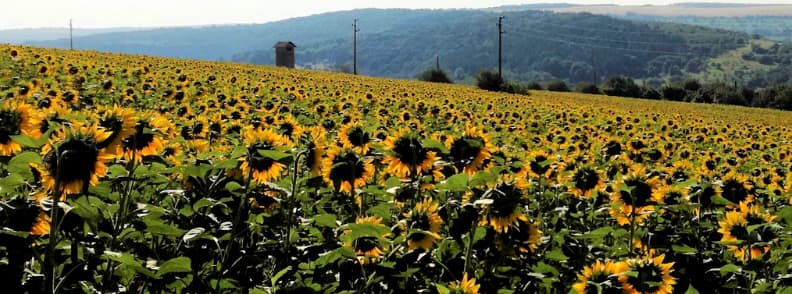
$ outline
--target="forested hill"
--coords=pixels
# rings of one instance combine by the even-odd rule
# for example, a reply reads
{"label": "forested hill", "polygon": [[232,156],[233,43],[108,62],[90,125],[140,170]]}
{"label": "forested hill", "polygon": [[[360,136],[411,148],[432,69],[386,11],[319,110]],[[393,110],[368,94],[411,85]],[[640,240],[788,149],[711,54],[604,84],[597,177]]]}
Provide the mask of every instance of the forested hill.
{"label": "forested hill", "polygon": [[[585,13],[573,14],[534,11],[365,9],[316,15],[263,24],[175,28],[87,36],[75,39],[75,47],[83,49],[212,60],[230,60],[262,64],[274,64],[272,44],[280,40],[290,40],[297,44],[297,67],[322,69],[339,68],[352,63],[352,18],[359,18],[358,49],[358,72],[367,75],[412,78],[419,72],[434,65],[436,56],[440,57],[441,66],[457,81],[469,80],[482,69],[495,69],[497,58],[497,16],[505,15],[503,42],[505,76],[513,80],[538,80],[563,79],[571,82],[601,80],[608,76],[623,75],[646,80],[674,78],[709,70],[711,60],[740,48],[750,47],[751,37],[747,34],[686,25],[659,23],[644,23]],[[39,46],[64,47],[63,40],[31,43]]]}
{"label": "forested hill", "polygon": [[[709,59],[746,45],[751,37],[746,34],[684,25],[637,22],[590,14],[564,14],[534,11],[505,11],[497,12],[464,10],[448,11],[367,10],[326,15],[336,17],[347,24],[354,15],[360,19],[361,30],[358,36],[358,58],[359,72],[372,75],[408,78],[426,68],[434,65],[436,56],[440,56],[441,66],[457,81],[468,79],[483,69],[494,69],[497,59],[497,16],[505,15],[503,41],[504,69],[508,78],[518,80],[537,80],[564,79],[572,82],[600,80],[608,76],[623,75],[644,79],[677,76],[703,71]],[[330,40],[314,40],[295,37],[298,42],[298,63],[304,67],[320,67],[348,63],[351,59],[351,27],[347,26],[335,34],[338,38]],[[264,64],[274,63],[273,50],[268,46],[259,50],[235,55],[234,60]],[[311,22],[319,19],[306,18],[298,21]]]}

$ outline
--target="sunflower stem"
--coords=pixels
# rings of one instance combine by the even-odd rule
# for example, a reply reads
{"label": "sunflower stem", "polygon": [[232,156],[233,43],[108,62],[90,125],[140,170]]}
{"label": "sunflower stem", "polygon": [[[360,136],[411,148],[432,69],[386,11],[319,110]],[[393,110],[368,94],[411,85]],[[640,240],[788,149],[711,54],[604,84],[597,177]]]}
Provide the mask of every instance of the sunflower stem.
{"label": "sunflower stem", "polygon": [[470,228],[469,235],[468,246],[467,246],[465,254],[464,273],[468,273],[470,272],[470,268],[472,265],[471,259],[472,257],[472,248],[474,244],[475,232],[477,227],[476,225],[477,221],[475,217],[472,221],[471,230]]}
{"label": "sunflower stem", "polygon": [[[630,230],[629,251],[629,257],[632,258],[634,257],[634,250],[633,248],[634,244],[635,222],[635,200],[633,199],[632,201],[630,219]],[[631,193],[630,192],[631,198],[634,198]]]}
{"label": "sunflower stem", "polygon": [[[128,209],[127,209],[130,196],[134,187],[134,173],[137,167],[135,159],[137,155],[135,146],[137,146],[137,137],[134,133],[131,137],[132,142],[131,159],[129,163],[129,174],[128,176],[129,180],[126,186],[126,191],[120,196],[118,212],[115,215],[115,219],[113,225],[113,235],[107,247],[109,250],[113,250],[117,241],[117,237],[120,236],[122,224],[125,220]],[[108,258],[107,267],[103,279],[102,287],[109,291],[108,285],[111,274],[111,269],[114,262]]]}
{"label": "sunflower stem", "polygon": [[[253,166],[252,164],[248,166],[247,176],[245,180],[243,192],[244,193],[239,202],[237,209],[236,209],[229,239],[223,254],[221,257],[220,268],[223,271],[227,271],[229,258],[232,249],[236,242],[236,236],[241,225],[241,221],[245,203],[245,197],[247,197],[252,179],[253,173]],[[215,293],[220,293],[220,286],[221,282],[219,277],[215,286]],[[250,161],[253,155],[252,155],[250,150],[248,150],[248,160]],[[247,290],[244,288],[239,290],[243,292]]]}
{"label": "sunflower stem", "polygon": [[[293,224],[293,210],[292,205],[296,196],[298,184],[298,174],[299,164],[300,158],[306,154],[306,151],[300,151],[295,157],[294,168],[292,178],[291,197],[286,201],[287,215],[287,230],[285,246],[285,251],[288,252],[291,247],[291,232]],[[354,189],[354,182],[353,187]],[[288,254],[285,255],[288,256]]]}
{"label": "sunflower stem", "polygon": [[56,169],[54,189],[52,197],[52,203],[50,220],[52,225],[49,234],[49,241],[47,249],[46,261],[44,275],[45,273],[45,287],[49,288],[47,292],[53,294],[57,292],[56,275],[56,268],[55,251],[58,241],[58,233],[60,225],[59,203],[61,194],[61,176],[62,168],[61,159],[71,152],[71,150],[67,150],[60,152],[56,149],[57,156],[56,161]]}

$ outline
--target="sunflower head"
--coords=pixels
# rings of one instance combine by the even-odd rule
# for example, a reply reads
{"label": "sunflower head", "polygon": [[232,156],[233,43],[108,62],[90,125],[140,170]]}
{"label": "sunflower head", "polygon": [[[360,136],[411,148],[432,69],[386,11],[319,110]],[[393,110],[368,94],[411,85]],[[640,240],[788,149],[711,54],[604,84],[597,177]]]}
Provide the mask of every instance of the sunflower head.
{"label": "sunflower head", "polygon": [[357,257],[357,261],[361,264],[368,264],[378,262],[387,249],[383,244],[382,240],[390,235],[389,230],[382,223],[382,218],[374,216],[375,217],[357,217],[355,224],[359,224],[372,225],[379,229],[380,233],[376,235],[370,235],[354,237],[352,230],[345,230],[342,239],[346,239],[344,246],[352,249],[355,253]]}
{"label": "sunflower head", "polygon": [[122,140],[134,134],[136,130],[136,122],[132,111],[128,109],[122,108],[116,105],[112,108],[106,109],[99,119],[99,126],[110,133],[110,136],[105,140],[97,144],[98,147],[107,149],[110,152],[122,152],[121,144]]}
{"label": "sunflower head", "polygon": [[263,191],[252,191],[248,193],[248,201],[252,209],[254,209],[269,213],[280,206],[276,191],[272,190],[267,190]]}
{"label": "sunflower head", "polygon": [[537,250],[542,242],[542,232],[539,228],[539,223],[535,221],[517,219],[512,228],[505,232],[496,234],[495,243],[500,251],[506,255],[516,256],[521,258]]}
{"label": "sunflower head", "polygon": [[6,100],[0,107],[0,155],[5,156],[10,156],[22,150],[22,146],[12,140],[11,136],[20,135],[24,135],[33,136],[40,133],[37,132],[31,118],[31,106],[27,104],[13,100]]}
{"label": "sunflower head", "polygon": [[375,169],[371,162],[371,159],[365,159],[360,157],[354,150],[348,149],[333,149],[328,152],[328,156],[323,161],[323,177],[326,183],[330,184],[339,192],[351,193],[356,189],[364,186],[368,180],[374,176]]}
{"label": "sunflower head", "polygon": [[252,176],[253,181],[257,183],[263,183],[277,179],[286,168],[286,165],[273,158],[266,156],[261,152],[271,151],[275,151],[280,147],[288,145],[288,140],[284,137],[271,130],[266,130],[247,128],[243,135],[243,140],[247,148],[247,155],[241,158],[241,169],[245,177]]}
{"label": "sunflower head", "polygon": [[489,225],[498,233],[504,233],[509,231],[510,227],[517,225],[519,221],[528,221],[528,219],[519,209],[520,205],[523,201],[528,192],[512,183],[503,183],[483,194],[491,200],[491,204],[485,205],[486,213],[480,218],[479,225],[485,226]]}
{"label": "sunflower head", "polygon": [[42,178],[42,184],[50,191],[54,190],[57,182],[60,188],[56,193],[74,194],[86,191],[89,185],[96,185],[101,177],[106,175],[107,169],[104,162],[113,157],[97,146],[97,143],[107,139],[111,133],[99,129],[95,126],[78,126],[59,130],[49,143],[42,148],[42,156],[43,166],[37,168]]}
{"label": "sunflower head", "polygon": [[369,132],[368,132],[362,127],[353,123],[348,123],[338,131],[338,138],[343,148],[351,149],[361,154],[367,154],[373,143],[373,140]]}
{"label": "sunflower head", "polygon": [[448,290],[453,294],[479,294],[480,285],[476,283],[476,278],[468,278],[468,273],[464,273],[462,280],[450,282]]}
{"label": "sunflower head", "polygon": [[490,159],[493,148],[489,140],[489,136],[483,132],[474,127],[467,127],[463,135],[446,142],[450,142],[449,151],[450,161],[454,163],[458,170],[463,170],[470,175],[474,175],[478,170],[486,168],[485,164],[485,160]]}
{"label": "sunflower head", "polygon": [[656,257],[646,257],[634,259],[627,261],[629,275],[625,274],[619,276],[624,293],[646,293],[669,294],[673,292],[673,287],[676,283],[675,279],[670,275],[674,263],[663,263],[664,259],[664,254]]}
{"label": "sunflower head", "polygon": [[386,172],[401,178],[404,178],[414,174],[420,175],[434,171],[434,162],[438,160],[435,151],[431,151],[423,147],[420,137],[414,133],[403,131],[394,136],[390,136],[384,141],[384,146],[388,153],[383,159],[383,164],[387,165]]}
{"label": "sunflower head", "polygon": [[618,277],[626,271],[628,266],[626,262],[616,262],[608,260],[604,262],[597,260],[593,265],[584,267],[583,271],[577,275],[579,280],[572,287],[573,290],[580,294],[598,293],[598,287],[603,291],[600,293],[610,293],[614,294],[621,293],[620,284]]}
{"label": "sunflower head", "polygon": [[595,169],[589,166],[585,166],[576,169],[571,175],[570,180],[574,185],[570,187],[570,191],[575,195],[579,197],[585,197],[587,198],[591,196],[593,191],[601,190],[604,189],[604,177]]}
{"label": "sunflower head", "polygon": [[439,204],[435,202],[430,198],[427,198],[417,203],[412,210],[404,215],[407,220],[410,229],[410,233],[407,237],[408,245],[410,250],[421,248],[428,251],[432,248],[435,241],[442,238],[439,234],[441,226],[443,222],[442,218],[439,216],[438,211]]}

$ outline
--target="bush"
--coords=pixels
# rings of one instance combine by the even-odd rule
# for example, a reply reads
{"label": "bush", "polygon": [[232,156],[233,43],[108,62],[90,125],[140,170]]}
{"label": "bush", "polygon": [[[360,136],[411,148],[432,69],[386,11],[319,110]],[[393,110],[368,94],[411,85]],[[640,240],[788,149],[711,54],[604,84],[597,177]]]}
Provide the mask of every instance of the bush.
{"label": "bush", "polygon": [[508,82],[506,82],[501,85],[501,87],[500,91],[515,94],[529,95],[529,89],[526,85],[522,85],[518,83]]}
{"label": "bush", "polygon": [[453,83],[451,79],[447,75],[443,70],[433,69],[428,69],[420,73],[417,78],[422,81],[442,83]]}
{"label": "bush", "polygon": [[564,81],[558,80],[554,80],[547,83],[547,90],[551,91],[562,92],[569,92],[569,89]]}
{"label": "bush", "polygon": [[633,97],[639,98],[643,97],[643,90],[630,78],[618,76],[608,78],[605,83],[602,90],[606,95],[610,96]]}
{"label": "bush", "polygon": [[676,101],[684,101],[687,94],[687,92],[682,88],[669,85],[666,85],[662,90],[662,97],[667,100]]}
{"label": "bush", "polygon": [[527,89],[532,90],[542,90],[544,89],[543,86],[539,83],[535,81],[530,81],[526,86]]}
{"label": "bush", "polygon": [[479,88],[490,91],[499,91],[503,85],[504,81],[496,72],[490,71],[484,71],[480,72],[476,79],[476,83]]}
{"label": "bush", "polygon": [[575,86],[575,91],[578,92],[588,94],[601,94],[601,92],[598,86],[592,83],[588,82],[580,82]]}

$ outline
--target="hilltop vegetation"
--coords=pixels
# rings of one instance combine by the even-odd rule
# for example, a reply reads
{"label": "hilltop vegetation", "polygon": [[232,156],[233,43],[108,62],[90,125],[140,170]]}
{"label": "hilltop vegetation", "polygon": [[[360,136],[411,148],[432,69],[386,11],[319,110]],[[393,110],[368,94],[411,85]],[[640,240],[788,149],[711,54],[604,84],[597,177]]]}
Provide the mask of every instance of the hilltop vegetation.
{"label": "hilltop vegetation", "polygon": [[[75,39],[76,47],[106,51],[209,60],[229,60],[258,64],[274,64],[272,45],[279,40],[291,40],[297,44],[297,64],[302,67],[325,70],[349,68],[351,61],[351,19],[360,18],[361,31],[358,35],[359,72],[366,75],[414,79],[418,73],[434,66],[435,57],[439,55],[442,67],[454,81],[468,83],[482,70],[495,68],[497,49],[496,21],[498,16],[505,15],[504,56],[505,77],[510,80],[525,81],[546,81],[558,79],[571,83],[582,81],[602,82],[609,76],[621,75],[643,80],[678,80],[688,75],[705,72],[712,59],[749,45],[753,37],[748,34],[677,24],[637,22],[590,14],[566,14],[522,10],[519,6],[490,10],[360,10],[322,14],[264,24],[161,29],[146,31],[94,35]],[[61,41],[33,42],[41,46],[64,47],[67,42]],[[738,75],[742,84],[756,79],[753,71]],[[766,72],[775,67],[763,64],[757,72]],[[767,85],[762,77],[754,81],[760,85]]]}

